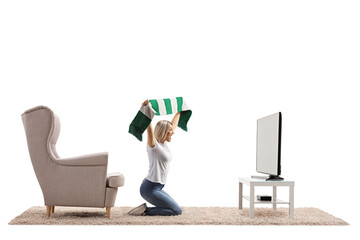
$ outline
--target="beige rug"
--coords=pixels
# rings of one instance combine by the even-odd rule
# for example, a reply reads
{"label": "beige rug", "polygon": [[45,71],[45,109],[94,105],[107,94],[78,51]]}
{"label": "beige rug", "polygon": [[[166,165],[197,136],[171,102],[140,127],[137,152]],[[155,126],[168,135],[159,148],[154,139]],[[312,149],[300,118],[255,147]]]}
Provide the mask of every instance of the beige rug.
{"label": "beige rug", "polygon": [[247,208],[240,210],[236,208],[226,207],[183,207],[183,214],[179,216],[130,216],[126,213],[132,208],[128,207],[114,207],[111,211],[111,219],[106,218],[106,213],[105,209],[57,207],[51,217],[47,219],[45,207],[32,207],[12,220],[9,224],[12,225],[348,225],[348,223],[316,208],[295,208],[294,213],[294,219],[290,219],[288,215],[288,208],[278,208],[276,212],[270,208],[255,208],[255,219],[249,219],[249,209]]}

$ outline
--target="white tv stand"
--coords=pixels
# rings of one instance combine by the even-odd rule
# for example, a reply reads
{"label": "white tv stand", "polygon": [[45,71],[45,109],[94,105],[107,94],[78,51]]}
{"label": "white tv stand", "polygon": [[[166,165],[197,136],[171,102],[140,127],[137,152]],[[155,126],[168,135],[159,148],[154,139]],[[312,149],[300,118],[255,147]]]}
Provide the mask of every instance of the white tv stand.
{"label": "white tv stand", "polygon": [[[265,179],[255,178],[247,178],[239,177],[239,209],[242,209],[242,199],[244,198],[250,202],[250,218],[253,219],[254,217],[254,204],[272,204],[275,211],[278,204],[289,204],[289,217],[293,219],[294,211],[294,181],[266,181]],[[255,186],[273,186],[273,192],[272,201],[261,201],[256,199],[254,195],[254,190]],[[288,202],[277,199],[277,186],[289,186],[289,200]],[[250,196],[243,196],[243,184],[249,185],[250,189]]]}

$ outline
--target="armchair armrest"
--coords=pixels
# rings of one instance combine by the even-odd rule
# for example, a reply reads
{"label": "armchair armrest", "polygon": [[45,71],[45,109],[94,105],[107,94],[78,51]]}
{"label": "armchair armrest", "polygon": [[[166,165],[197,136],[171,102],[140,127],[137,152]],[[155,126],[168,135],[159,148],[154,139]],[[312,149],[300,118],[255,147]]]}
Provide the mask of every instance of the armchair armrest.
{"label": "armchair armrest", "polygon": [[85,155],[69,158],[65,158],[57,159],[56,161],[59,165],[68,166],[106,166],[108,161],[108,154],[107,152],[103,152],[101,153],[97,153]]}

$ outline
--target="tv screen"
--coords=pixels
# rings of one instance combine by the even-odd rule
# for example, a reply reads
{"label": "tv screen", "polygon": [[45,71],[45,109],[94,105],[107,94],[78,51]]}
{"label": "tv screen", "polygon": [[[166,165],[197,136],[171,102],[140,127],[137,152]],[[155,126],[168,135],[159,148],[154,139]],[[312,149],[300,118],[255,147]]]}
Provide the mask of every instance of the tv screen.
{"label": "tv screen", "polygon": [[282,117],[281,112],[279,112],[257,120],[257,133],[256,156],[256,171],[260,173],[269,174],[269,180],[284,180],[279,176],[281,173],[281,139]]}

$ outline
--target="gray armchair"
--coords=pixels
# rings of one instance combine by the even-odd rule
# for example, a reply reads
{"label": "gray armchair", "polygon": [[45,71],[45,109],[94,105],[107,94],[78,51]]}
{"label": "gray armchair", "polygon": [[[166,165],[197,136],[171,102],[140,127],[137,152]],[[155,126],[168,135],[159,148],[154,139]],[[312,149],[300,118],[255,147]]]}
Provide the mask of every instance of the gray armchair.
{"label": "gray armchair", "polygon": [[60,122],[58,117],[47,107],[43,106],[39,106],[28,110],[22,114],[22,119],[26,134],[28,148],[34,170],[42,191],[47,211],[48,218],[54,211],[55,206],[93,207],[102,208],[106,207],[107,217],[110,218],[110,212],[115,203],[118,187],[124,186],[124,175],[117,173],[107,174],[108,153],[98,153],[69,158],[60,158],[56,150],[56,144],[60,130]]}

